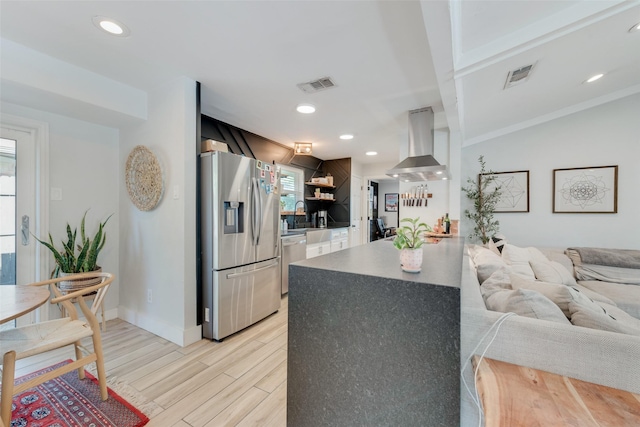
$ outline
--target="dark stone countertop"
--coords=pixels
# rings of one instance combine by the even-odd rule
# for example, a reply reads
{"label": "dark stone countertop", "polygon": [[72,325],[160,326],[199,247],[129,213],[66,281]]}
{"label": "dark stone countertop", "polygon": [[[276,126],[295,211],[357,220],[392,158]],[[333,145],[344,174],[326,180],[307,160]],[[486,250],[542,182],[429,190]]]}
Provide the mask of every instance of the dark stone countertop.
{"label": "dark stone countertop", "polygon": [[399,258],[399,250],[395,248],[390,240],[380,240],[363,245],[353,247],[337,252],[294,263],[297,265],[314,268],[358,274],[382,278],[393,279],[446,286],[460,287],[462,256],[464,245],[464,238],[456,237],[442,239],[438,244],[423,244],[423,263],[421,273],[408,273],[401,270]]}
{"label": "dark stone countertop", "polygon": [[412,426],[447,427],[459,425],[460,397],[460,287],[464,238],[444,238],[439,244],[424,244],[422,272],[406,273],[400,269],[399,253],[390,240],[382,240],[290,264],[287,381],[287,417],[289,425],[298,427],[333,426]]}

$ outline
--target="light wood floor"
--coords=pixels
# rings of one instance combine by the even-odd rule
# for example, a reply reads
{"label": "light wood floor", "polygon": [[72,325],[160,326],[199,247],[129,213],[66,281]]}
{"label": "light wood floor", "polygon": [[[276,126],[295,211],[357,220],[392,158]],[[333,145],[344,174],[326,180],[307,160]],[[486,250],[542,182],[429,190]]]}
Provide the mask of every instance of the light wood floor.
{"label": "light wood floor", "polygon": [[[107,321],[107,330],[102,336],[108,380],[119,384],[111,386],[114,390],[126,390],[147,401],[151,420],[147,426],[177,426],[247,426],[286,426],[286,391],[287,327],[288,299],[284,297],[280,311],[255,325],[218,343],[208,340],[203,340],[183,348],[119,319]],[[17,377],[67,358],[73,358],[73,350],[63,350],[18,361]]]}

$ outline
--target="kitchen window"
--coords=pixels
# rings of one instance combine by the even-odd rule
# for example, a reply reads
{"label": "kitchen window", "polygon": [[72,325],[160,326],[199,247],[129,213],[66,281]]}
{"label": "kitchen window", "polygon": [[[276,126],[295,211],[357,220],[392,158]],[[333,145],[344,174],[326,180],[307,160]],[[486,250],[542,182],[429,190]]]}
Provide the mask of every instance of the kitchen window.
{"label": "kitchen window", "polygon": [[[291,212],[295,211],[295,206],[297,201],[304,200],[304,170],[290,166],[280,165],[280,186],[281,184],[280,209],[281,212]],[[305,208],[301,202],[298,206],[300,208]]]}

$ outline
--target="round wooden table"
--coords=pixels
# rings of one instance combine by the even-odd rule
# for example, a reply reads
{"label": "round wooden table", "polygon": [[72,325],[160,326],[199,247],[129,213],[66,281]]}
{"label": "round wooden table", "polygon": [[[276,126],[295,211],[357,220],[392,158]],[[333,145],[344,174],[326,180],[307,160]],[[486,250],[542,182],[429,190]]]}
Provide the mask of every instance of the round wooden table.
{"label": "round wooden table", "polygon": [[13,320],[43,305],[49,299],[50,293],[48,286],[3,285],[0,288],[0,324]]}

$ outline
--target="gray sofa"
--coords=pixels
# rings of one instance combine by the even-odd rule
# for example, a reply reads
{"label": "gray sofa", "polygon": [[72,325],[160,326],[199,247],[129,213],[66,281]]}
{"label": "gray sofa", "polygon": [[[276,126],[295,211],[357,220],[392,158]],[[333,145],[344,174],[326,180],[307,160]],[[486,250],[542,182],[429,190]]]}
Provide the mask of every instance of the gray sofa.
{"label": "gray sofa", "polygon": [[[527,266],[515,255],[506,269],[489,265],[501,257],[503,261],[505,253],[493,257],[485,252],[478,256],[478,247],[470,244],[465,252],[461,294],[461,356],[464,369],[462,375],[464,380],[461,392],[461,426],[476,426],[481,415],[472,395],[475,391],[473,370],[469,361],[473,354],[546,371],[640,394],[640,334],[636,334],[636,326],[640,325],[640,285],[593,280],[593,276],[586,272],[591,266],[569,258],[562,249],[535,251]],[[615,332],[590,327],[576,326],[564,315],[563,310],[579,323],[585,318],[572,300],[566,305],[549,306],[547,297],[542,297],[546,302],[539,307],[533,305],[524,309],[514,308],[522,314],[511,315],[488,309],[485,300],[494,299],[507,308],[511,307],[503,295],[512,295],[520,299],[540,298],[532,288],[539,285],[538,277],[526,277],[537,260],[540,275],[552,274],[543,270],[539,265],[557,267],[561,264],[566,270],[556,270],[558,281],[567,280],[566,271],[572,279],[578,278],[577,284],[572,286],[571,297],[587,304],[598,303],[598,309],[607,312],[606,316],[612,318],[611,313],[615,314],[615,321],[606,318],[602,326],[596,322],[596,326],[606,328],[618,328],[618,319],[629,321],[619,328],[627,333]],[[519,290],[513,290],[510,284],[500,283],[512,280]],[[511,246],[511,253],[522,253],[521,248]],[[568,290],[549,286],[552,290]],[[605,271],[605,279],[612,271]],[[537,258],[542,251],[544,259]],[[548,291],[543,283],[543,292]],[[480,288],[481,281],[486,289]]]}

